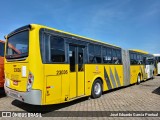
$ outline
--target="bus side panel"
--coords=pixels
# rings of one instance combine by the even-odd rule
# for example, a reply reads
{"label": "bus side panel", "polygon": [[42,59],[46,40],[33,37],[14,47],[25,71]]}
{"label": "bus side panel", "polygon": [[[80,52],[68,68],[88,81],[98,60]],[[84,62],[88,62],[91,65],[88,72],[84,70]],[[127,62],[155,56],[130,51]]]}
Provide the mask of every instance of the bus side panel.
{"label": "bus side panel", "polygon": [[99,78],[102,78],[103,84],[103,91],[105,91],[116,88],[123,86],[124,82],[123,84],[123,65],[101,65],[87,64],[85,67],[85,87],[86,95],[90,95],[91,93],[92,85],[95,79],[99,76],[102,76]]}
{"label": "bus side panel", "polygon": [[77,78],[75,73],[74,72],[72,73],[73,72],[69,73],[69,87],[70,85],[69,90],[69,98],[72,99],[70,98],[75,98],[77,95],[77,90],[76,92],[77,88],[77,84],[76,80]]}
{"label": "bus side panel", "polygon": [[141,76],[141,80],[142,80],[146,79],[147,75],[145,72],[145,66],[143,65],[131,65],[130,68],[131,73],[130,71],[131,77],[131,84],[133,84],[137,82],[138,75],[140,72]]}
{"label": "bus side panel", "polygon": [[[69,97],[69,71],[68,73],[69,69],[69,65],[67,64],[46,64],[44,65],[45,71],[44,69],[45,73],[46,85],[45,84],[46,90],[45,88],[46,99],[45,97],[46,104],[51,104],[60,103],[65,101],[65,99]],[[70,85],[72,85],[71,83]]]}
{"label": "bus side panel", "polygon": [[138,75],[141,71],[140,70],[140,66],[138,65],[131,65],[130,68],[130,72],[131,78],[130,76],[131,80],[130,78],[131,82],[129,83],[133,84],[137,82],[137,79]]}
{"label": "bus side panel", "polygon": [[158,73],[156,65],[154,68],[154,75],[155,77]]}
{"label": "bus side panel", "polygon": [[85,92],[84,94],[85,90],[84,85],[85,87],[84,82],[85,84],[84,79],[84,72],[83,71],[81,72],[76,73],[78,74],[78,84],[77,82],[78,86],[77,85],[78,89],[78,94],[77,92],[78,96],[81,96],[85,94]]}
{"label": "bus side panel", "polygon": [[57,76],[51,75],[52,76],[47,76],[46,79],[47,80],[46,83],[47,81],[46,86],[46,90],[47,88],[46,93],[46,102],[47,104],[58,103],[61,101],[62,88],[62,84],[61,86],[62,82],[61,75]]}
{"label": "bus side panel", "polygon": [[[92,84],[96,78],[96,76],[99,77],[97,76],[101,76],[101,77],[104,82],[104,76],[103,78],[104,74],[103,70],[104,71],[103,65],[88,64],[86,64],[85,67],[85,95],[91,95],[92,85]],[[103,89],[106,89],[106,86],[104,86],[105,88]]]}
{"label": "bus side panel", "polygon": [[[105,65],[104,74],[105,72],[104,76],[105,74],[105,82],[107,85],[108,89],[112,89],[116,88],[121,87],[124,85],[124,81],[123,70],[123,65]],[[111,83],[111,87],[110,85]]]}
{"label": "bus side panel", "polygon": [[149,79],[153,77],[154,69],[154,65],[146,65],[145,71],[147,75],[147,79]]}
{"label": "bus side panel", "polygon": [[146,65],[140,65],[140,68],[141,72],[140,70],[141,76],[141,80],[146,80],[147,78]]}

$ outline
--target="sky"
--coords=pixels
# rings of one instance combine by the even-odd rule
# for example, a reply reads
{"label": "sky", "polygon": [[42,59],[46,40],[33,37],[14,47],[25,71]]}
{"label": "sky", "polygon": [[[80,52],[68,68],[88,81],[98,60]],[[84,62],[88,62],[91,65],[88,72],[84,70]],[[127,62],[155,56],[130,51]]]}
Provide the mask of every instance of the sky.
{"label": "sky", "polygon": [[40,24],[50,27],[69,32],[94,39],[109,43],[114,45],[119,46],[125,49],[140,49],[146,51],[150,53],[160,53],[160,0],[0,0],[0,39],[4,41],[4,36],[8,34],[12,31],[18,28],[31,23]]}

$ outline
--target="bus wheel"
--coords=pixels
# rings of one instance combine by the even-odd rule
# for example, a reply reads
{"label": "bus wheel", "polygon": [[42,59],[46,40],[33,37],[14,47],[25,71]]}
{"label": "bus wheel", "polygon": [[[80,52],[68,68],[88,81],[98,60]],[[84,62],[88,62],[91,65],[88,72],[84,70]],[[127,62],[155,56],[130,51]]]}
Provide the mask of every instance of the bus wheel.
{"label": "bus wheel", "polygon": [[141,78],[140,73],[137,78],[137,84],[140,84],[141,80]]}
{"label": "bus wheel", "polygon": [[99,98],[102,94],[102,83],[100,79],[96,79],[93,84],[92,86],[92,90],[91,94],[92,98]]}

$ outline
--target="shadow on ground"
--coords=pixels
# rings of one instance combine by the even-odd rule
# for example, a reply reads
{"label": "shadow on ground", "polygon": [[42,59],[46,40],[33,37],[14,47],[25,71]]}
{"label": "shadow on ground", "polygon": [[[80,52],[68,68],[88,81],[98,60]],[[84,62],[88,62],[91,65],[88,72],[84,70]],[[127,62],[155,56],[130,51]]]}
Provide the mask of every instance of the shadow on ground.
{"label": "shadow on ground", "polygon": [[[22,102],[17,100],[13,100],[11,104],[27,112],[32,112],[30,113],[35,112],[39,112],[43,114],[45,114],[56,111],[61,109],[64,108],[80,103],[88,100],[89,99],[91,98],[89,97],[84,97],[82,98],[68,102],[59,104],[49,105],[42,105],[44,106],[38,105],[33,105],[25,103]],[[104,92],[102,93],[105,94],[109,94],[110,92],[114,92],[120,89],[130,87],[128,86],[133,86],[131,85],[123,87],[122,87],[111,90]]]}
{"label": "shadow on ground", "polygon": [[[71,106],[75,104],[77,104],[85,101],[89,99],[91,97],[84,97],[76,100],[72,100],[74,101],[59,104],[49,105],[42,105],[44,106],[38,105],[33,105],[21,102],[21,101],[16,100],[12,101],[12,102],[11,104],[25,111],[30,112],[39,112],[43,114],[44,114],[56,111],[60,109],[65,108],[69,106]],[[117,88],[103,92],[103,95],[108,94],[112,92],[116,92],[116,91],[121,89],[123,88],[127,88],[134,85],[134,84],[130,85]]]}
{"label": "shadow on ground", "polygon": [[69,106],[73,106],[72,105],[80,103],[85,101],[88,100],[88,97],[83,97],[85,98],[82,98],[69,102],[59,104],[49,105],[42,105],[44,106],[38,105],[32,105],[25,103],[22,102],[17,100],[12,101],[12,102],[11,104],[19,108],[20,108],[25,111],[33,113],[34,112],[36,112],[44,114],[55,111],[60,109],[65,108]]}
{"label": "shadow on ground", "polygon": [[4,92],[4,88],[0,88],[0,98],[6,97],[5,90]]}
{"label": "shadow on ground", "polygon": [[153,92],[152,90],[152,93],[160,95],[160,87],[156,88]]}
{"label": "shadow on ground", "polygon": [[[34,112],[43,113],[41,114],[46,116],[52,114],[58,110],[69,107],[70,106],[86,101],[87,101],[89,97],[85,97],[83,98],[82,98],[69,102],[59,104],[51,105],[42,105],[44,106],[38,105],[32,105],[21,102],[17,100],[12,101],[12,103],[11,104],[27,112],[34,113],[32,112],[36,113]],[[130,87],[131,86],[136,85],[134,84],[130,85],[127,86],[121,87],[111,90],[110,90],[102,93],[104,94],[108,94],[112,92],[116,92],[118,90]],[[153,93],[160,94],[160,87],[158,88],[157,89],[153,91]]]}

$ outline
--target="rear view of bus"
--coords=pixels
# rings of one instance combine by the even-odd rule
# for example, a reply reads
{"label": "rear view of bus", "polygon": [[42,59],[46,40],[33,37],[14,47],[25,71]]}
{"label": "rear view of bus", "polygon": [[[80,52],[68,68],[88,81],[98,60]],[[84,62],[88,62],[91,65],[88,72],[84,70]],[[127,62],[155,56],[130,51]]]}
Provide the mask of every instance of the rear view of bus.
{"label": "rear view of bus", "polygon": [[[36,44],[38,45],[37,41],[36,43],[35,33],[36,31],[31,29],[31,25],[28,25],[17,29],[6,36],[6,40],[5,59],[4,58],[5,65],[5,81],[4,88],[7,95],[11,97],[19,100],[26,103],[39,104],[41,104],[41,91],[39,87],[35,87],[39,85],[37,84],[33,85],[34,77],[33,73],[36,71],[32,68],[38,68],[36,70],[37,72],[39,69],[39,67],[35,67],[35,63],[38,63],[38,60],[35,59],[38,58],[38,54],[35,43]],[[29,36],[32,36],[32,40],[30,39],[31,37]],[[39,80],[40,80],[40,78],[36,78]],[[36,82],[41,84],[40,82]]]}
{"label": "rear view of bus", "polygon": [[4,85],[4,50],[5,42],[1,40],[0,41],[0,87],[3,87]]}

